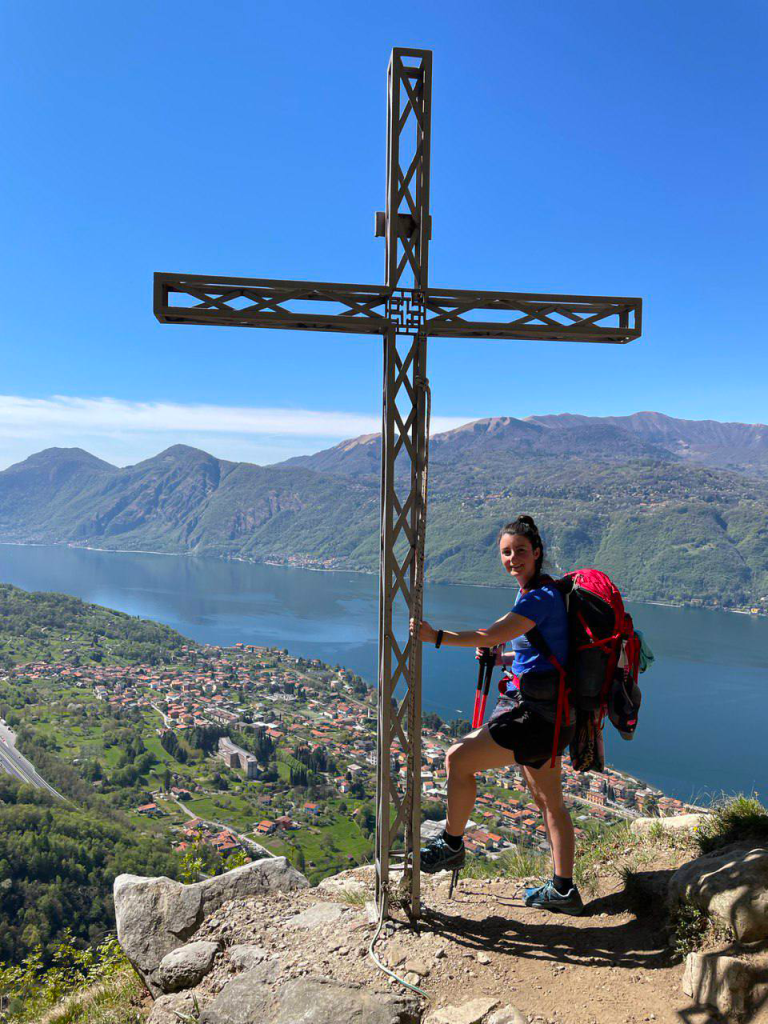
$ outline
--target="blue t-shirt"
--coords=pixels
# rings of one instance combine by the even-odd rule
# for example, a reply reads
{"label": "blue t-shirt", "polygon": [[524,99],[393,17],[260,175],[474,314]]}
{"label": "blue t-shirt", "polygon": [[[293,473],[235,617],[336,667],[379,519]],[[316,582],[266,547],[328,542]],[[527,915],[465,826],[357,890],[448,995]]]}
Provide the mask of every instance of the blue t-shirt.
{"label": "blue t-shirt", "polygon": [[[554,655],[561,665],[565,665],[568,655],[568,621],[564,599],[558,590],[551,584],[545,584],[525,593],[519,592],[513,608],[514,612],[533,621]],[[528,639],[526,635],[522,635],[511,641],[514,658],[511,668],[512,673],[518,677],[528,672],[550,672],[554,669],[551,663]],[[508,693],[518,692],[510,679],[507,688]]]}

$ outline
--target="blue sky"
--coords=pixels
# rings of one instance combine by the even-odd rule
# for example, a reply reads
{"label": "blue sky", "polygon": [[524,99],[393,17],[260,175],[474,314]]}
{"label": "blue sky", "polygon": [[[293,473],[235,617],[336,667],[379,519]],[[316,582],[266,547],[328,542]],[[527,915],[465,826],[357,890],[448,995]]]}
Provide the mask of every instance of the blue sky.
{"label": "blue sky", "polygon": [[3,140],[0,267],[6,296],[0,312],[0,468],[49,445],[80,445],[120,465],[135,462],[181,440],[225,457],[270,463],[377,427],[380,398],[380,344],[373,338],[157,325],[151,311],[153,270],[379,284],[383,277],[383,241],[373,237],[373,213],[384,205],[386,65],[393,44],[434,49],[431,284],[465,288],[643,296],[644,338],[626,347],[435,340],[428,355],[436,429],[486,416],[573,412],[601,415],[651,409],[682,417],[768,421],[766,321],[766,79],[767,7],[753,0],[623,0],[491,0],[470,10],[466,3],[196,2],[95,3],[27,0],[4,5],[0,18],[0,118]]}

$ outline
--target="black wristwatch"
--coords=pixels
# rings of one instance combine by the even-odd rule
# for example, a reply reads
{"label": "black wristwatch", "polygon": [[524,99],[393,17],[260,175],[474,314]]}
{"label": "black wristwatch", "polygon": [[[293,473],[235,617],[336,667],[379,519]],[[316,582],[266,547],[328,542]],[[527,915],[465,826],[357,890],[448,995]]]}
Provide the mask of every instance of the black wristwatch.
{"label": "black wristwatch", "polygon": [[437,633],[435,643],[435,648],[438,649],[442,643],[444,632],[441,628]]}

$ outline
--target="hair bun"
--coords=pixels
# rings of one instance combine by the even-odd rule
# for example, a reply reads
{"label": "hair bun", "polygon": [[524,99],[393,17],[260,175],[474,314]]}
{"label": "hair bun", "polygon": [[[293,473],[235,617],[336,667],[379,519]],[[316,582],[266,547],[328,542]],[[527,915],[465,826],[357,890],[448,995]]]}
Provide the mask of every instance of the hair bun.
{"label": "hair bun", "polygon": [[518,523],[525,524],[531,527],[535,530],[537,529],[534,519],[530,516],[526,515],[519,515],[518,518]]}

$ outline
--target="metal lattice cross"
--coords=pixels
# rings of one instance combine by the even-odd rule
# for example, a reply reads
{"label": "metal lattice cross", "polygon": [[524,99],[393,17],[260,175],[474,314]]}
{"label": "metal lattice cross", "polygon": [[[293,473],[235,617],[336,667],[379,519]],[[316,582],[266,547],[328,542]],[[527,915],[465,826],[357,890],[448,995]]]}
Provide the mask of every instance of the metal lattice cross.
{"label": "metal lattice cross", "polygon": [[[623,344],[641,336],[641,299],[471,291],[429,287],[428,276],[432,56],[429,50],[394,48],[388,67],[387,180],[386,211],[376,214],[376,234],[386,239],[385,285],[378,286],[156,273],[153,312],[162,323],[276,328],[381,335],[384,343],[379,640],[376,868],[379,905],[386,912],[391,868],[403,870],[401,890],[413,918],[420,915],[419,868],[421,781],[421,646],[404,631],[399,642],[393,624],[393,609],[399,604],[409,618],[422,618],[429,394],[426,375],[427,337],[459,337],[588,342]],[[405,761],[405,779],[399,778],[401,761]],[[400,284],[405,273],[412,286]]]}

